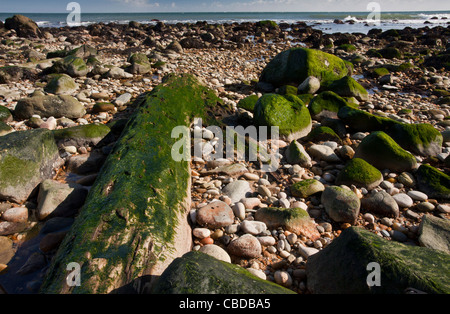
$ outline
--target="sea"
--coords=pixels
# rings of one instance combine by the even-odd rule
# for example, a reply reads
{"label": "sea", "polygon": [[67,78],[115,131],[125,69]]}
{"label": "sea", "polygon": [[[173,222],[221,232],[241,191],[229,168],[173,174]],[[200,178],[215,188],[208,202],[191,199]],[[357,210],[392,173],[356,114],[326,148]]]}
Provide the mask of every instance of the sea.
{"label": "sea", "polygon": [[[356,12],[213,12],[141,13],[82,13],[80,17],[80,25],[85,26],[95,23],[102,22],[106,24],[111,23],[127,24],[131,21],[147,24],[155,24],[160,21],[166,24],[206,22],[210,24],[253,22],[265,20],[270,20],[280,23],[294,24],[298,22],[303,22],[316,29],[320,29],[325,33],[366,33],[373,28],[378,28],[383,30],[392,29],[402,29],[406,27],[416,28],[441,26],[446,27],[450,26],[450,10],[448,11],[434,11],[382,12],[378,13],[374,11]],[[66,27],[70,11],[66,13],[20,13],[32,19],[41,27]],[[0,20],[4,21],[16,13],[0,13]],[[344,24],[337,24],[335,20],[340,20]]]}

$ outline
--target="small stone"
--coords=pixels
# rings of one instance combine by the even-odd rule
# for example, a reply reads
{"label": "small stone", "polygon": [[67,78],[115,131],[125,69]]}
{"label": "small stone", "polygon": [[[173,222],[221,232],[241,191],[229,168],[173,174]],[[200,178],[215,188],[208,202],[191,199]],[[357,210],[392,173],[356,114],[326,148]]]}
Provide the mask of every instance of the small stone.
{"label": "small stone", "polygon": [[414,200],[419,201],[425,201],[429,198],[428,197],[425,193],[418,191],[413,190],[411,191],[410,191],[406,194],[409,196]]}
{"label": "small stone", "polygon": [[223,190],[222,190],[224,194],[230,197],[233,203],[239,201],[244,198],[249,194],[252,192],[251,188],[248,182],[243,180],[236,180],[226,185]]}
{"label": "small stone", "polygon": [[368,213],[367,213],[363,215],[363,217],[366,221],[370,223],[374,223],[375,222],[375,218],[372,214]]}
{"label": "small stone", "polygon": [[417,210],[421,211],[422,212],[430,212],[434,210],[435,208],[435,207],[432,203],[428,202],[420,202],[420,203],[416,205]]}
{"label": "small stone", "polygon": [[250,234],[245,234],[235,240],[231,241],[227,248],[229,253],[236,256],[240,257],[249,258],[255,258],[260,257],[262,250],[261,244],[256,237]]}
{"label": "small stone", "polygon": [[261,185],[259,185],[258,188],[258,192],[261,196],[266,197],[271,197],[272,195],[271,191],[265,186]]}
{"label": "small stone", "polygon": [[407,187],[413,187],[416,183],[414,178],[412,174],[408,172],[403,172],[397,177],[397,181],[403,184]]}
{"label": "small stone", "polygon": [[6,210],[1,216],[2,219],[6,221],[18,223],[25,222],[28,220],[28,209],[25,207],[13,207],[11,208]]}
{"label": "small stone", "polygon": [[301,254],[304,259],[308,259],[308,257],[315,254],[319,252],[319,250],[315,248],[308,247],[301,245],[300,245],[298,249],[299,253]]}
{"label": "small stone", "polygon": [[246,219],[245,218],[245,205],[241,202],[237,202],[233,207],[233,212],[235,216],[242,220]]}
{"label": "small stone", "polygon": [[224,227],[230,225],[234,222],[234,216],[233,211],[225,202],[221,201],[213,201],[207,205],[197,210],[196,220],[199,225],[210,228],[217,228]]}
{"label": "small stone", "polygon": [[199,249],[199,251],[214,257],[219,260],[231,263],[231,259],[228,253],[223,249],[220,246],[212,244],[208,244],[203,246]]}
{"label": "small stone", "polygon": [[261,270],[260,269],[248,268],[247,267],[247,271],[248,271],[252,274],[264,280],[268,279],[267,278],[266,274]]}
{"label": "small stone", "polygon": [[276,241],[276,239],[274,237],[270,236],[260,236],[256,238],[259,240],[259,241],[261,245],[266,246],[271,246],[275,245]]}
{"label": "small stone", "polygon": [[259,198],[253,197],[255,198],[247,198],[241,199],[241,203],[244,205],[245,209],[253,209],[261,204],[261,200]]}
{"label": "small stone", "polygon": [[245,173],[241,176],[247,180],[256,181],[260,179],[258,175],[257,174],[248,172],[249,173]]}
{"label": "small stone", "polygon": [[275,272],[274,277],[276,283],[286,287],[290,287],[292,284],[292,278],[288,272],[286,271],[279,270]]}
{"label": "small stone", "polygon": [[211,235],[211,231],[209,229],[205,228],[194,228],[193,231],[193,235],[198,238],[201,239],[208,237]]}
{"label": "small stone", "polygon": [[440,204],[436,206],[436,208],[439,212],[444,213],[450,213],[450,206],[448,205],[442,204]]}
{"label": "small stone", "polygon": [[260,221],[254,221],[244,220],[240,225],[240,229],[246,233],[254,235],[256,235],[260,234],[267,229],[267,227],[265,223]]}
{"label": "small stone", "polygon": [[413,201],[411,197],[404,193],[399,193],[394,195],[393,196],[394,200],[396,201],[399,207],[408,208],[412,206],[413,205]]}
{"label": "small stone", "polygon": [[200,240],[200,242],[201,244],[206,245],[214,244],[214,240],[210,237],[207,237]]}

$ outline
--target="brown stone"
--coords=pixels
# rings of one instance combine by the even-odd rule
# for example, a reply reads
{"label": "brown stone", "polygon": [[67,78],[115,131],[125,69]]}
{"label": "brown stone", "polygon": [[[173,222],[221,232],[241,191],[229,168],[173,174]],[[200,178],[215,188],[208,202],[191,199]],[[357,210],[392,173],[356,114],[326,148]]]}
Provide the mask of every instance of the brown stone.
{"label": "brown stone", "polygon": [[210,228],[217,228],[224,227],[230,225],[234,222],[234,215],[232,209],[225,202],[221,201],[214,201],[203,207],[197,210],[197,216],[196,220],[199,225]]}

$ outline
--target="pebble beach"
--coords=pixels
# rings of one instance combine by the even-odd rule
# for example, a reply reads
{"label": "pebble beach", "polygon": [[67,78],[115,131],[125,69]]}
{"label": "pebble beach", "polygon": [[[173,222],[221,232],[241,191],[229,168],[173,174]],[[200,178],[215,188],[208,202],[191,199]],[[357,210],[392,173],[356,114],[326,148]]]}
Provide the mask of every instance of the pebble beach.
{"label": "pebble beach", "polygon": [[[258,161],[227,158],[209,159],[220,139],[204,125],[190,125],[190,135],[202,138],[191,144],[200,146],[203,156],[193,156],[189,163],[189,209],[184,213],[190,227],[190,251],[206,253],[218,260],[244,268],[255,278],[273,283],[297,294],[360,293],[349,288],[324,284],[339,280],[329,276],[324,265],[341,257],[333,255],[342,236],[353,232],[382,241],[389,253],[421,249],[432,260],[438,261],[435,272],[442,275],[435,291],[423,285],[395,287],[403,293],[450,293],[449,257],[450,251],[450,105],[449,26],[423,27],[381,31],[374,28],[366,33],[324,33],[301,22],[295,24],[262,22],[212,24],[204,22],[168,24],[162,23],[95,24],[77,27],[42,28],[26,18],[17,18],[14,24],[0,24],[0,154],[4,161],[16,143],[30,143],[16,155],[33,159],[43,132],[27,140],[18,136],[34,130],[50,130],[56,140],[57,154],[45,158],[46,169],[33,186],[29,186],[34,178],[14,179],[21,182],[11,190],[1,182],[0,201],[0,293],[21,294],[40,294],[55,255],[74,224],[102,167],[138,106],[140,97],[160,85],[168,74],[192,74],[221,100],[215,119],[229,125],[261,125],[263,99],[300,99],[310,119],[307,132],[299,137],[284,136],[267,144],[278,149],[280,164],[275,172],[263,172]],[[312,76],[294,84],[277,84],[263,77],[274,58],[293,49],[309,49],[333,55],[353,68],[346,76],[358,88],[347,90],[316,82]],[[420,138],[415,146],[402,145],[403,126],[427,125],[410,133]],[[16,169],[0,164],[2,180],[16,176]],[[412,252],[405,263],[420,275],[421,270]],[[92,126],[92,135],[67,135],[72,130],[86,130]],[[350,269],[340,269],[339,279],[348,275]],[[337,110],[327,105],[342,102]]]}

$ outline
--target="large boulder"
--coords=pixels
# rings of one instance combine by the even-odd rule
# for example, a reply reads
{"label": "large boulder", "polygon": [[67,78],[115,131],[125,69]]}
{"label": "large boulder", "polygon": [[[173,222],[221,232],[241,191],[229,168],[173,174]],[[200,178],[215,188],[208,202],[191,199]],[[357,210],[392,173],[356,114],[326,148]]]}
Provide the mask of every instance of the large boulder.
{"label": "large boulder", "polygon": [[79,147],[88,145],[92,146],[96,145],[110,133],[111,129],[107,126],[103,124],[99,123],[90,123],[92,124],[81,125],[60,129],[55,130],[53,131],[56,143],[59,147],[64,146],[74,146]]}
{"label": "large boulder", "polygon": [[0,199],[12,201],[19,203],[25,201],[42,180],[53,177],[53,170],[59,159],[59,153],[51,131],[43,129],[37,129],[10,133],[0,137]]}
{"label": "large boulder", "polygon": [[354,192],[348,189],[344,188],[340,186],[327,186],[322,193],[321,198],[321,202],[324,207],[326,212],[331,219],[336,222],[343,223],[349,223],[354,224],[359,214],[361,205],[360,200]]}
{"label": "large boulder", "polygon": [[418,238],[420,245],[433,249],[442,251],[450,254],[450,220],[436,217],[432,215],[424,215],[421,222],[419,226],[419,238]]}
{"label": "large boulder", "polygon": [[347,163],[336,178],[335,184],[340,185],[354,185],[358,187],[363,187],[369,190],[373,189],[381,183],[383,179],[382,173],[376,168],[371,165],[364,160],[359,158],[354,158],[347,162]]}
{"label": "large boulder", "polygon": [[42,96],[36,96],[20,99],[17,103],[14,113],[15,118],[20,119],[29,119],[34,115],[38,115],[42,117],[51,117],[58,118],[65,117],[71,119],[81,118],[86,112],[85,108],[78,100],[71,96],[67,95],[44,95]]}
{"label": "large boulder", "polygon": [[380,170],[389,169],[392,171],[409,171],[417,167],[417,161],[413,155],[402,148],[387,134],[381,131],[377,131],[371,133],[363,139],[356,149],[355,152],[354,158],[359,158],[363,159],[367,162]]}
{"label": "large boulder", "polygon": [[145,54],[141,53],[135,53],[130,56],[128,60],[131,64],[128,69],[128,73],[129,72],[133,74],[145,74],[151,71],[151,66],[150,62],[148,58]]}
{"label": "large boulder", "polygon": [[37,77],[37,71],[34,69],[29,69],[24,67],[16,66],[3,66],[5,67],[0,67],[0,84],[4,84],[26,80],[34,81]]}
{"label": "large boulder", "polygon": [[69,55],[61,60],[55,62],[51,68],[47,69],[46,68],[46,72],[51,73],[57,73],[61,74],[63,73],[67,74],[72,77],[79,77],[86,76],[87,73],[89,73],[89,69],[84,60],[81,58],[74,55]]}
{"label": "large boulder", "polygon": [[27,17],[19,14],[17,14],[12,17],[6,19],[4,25],[6,29],[14,29],[19,37],[32,38],[39,38],[43,36],[43,35],[37,24],[34,21]]}
{"label": "large boulder", "polygon": [[385,132],[392,137],[394,141],[398,143],[403,148],[416,154],[424,156],[435,156],[441,152],[443,140],[443,136],[433,125],[426,123],[415,124],[399,123],[391,123]]}
{"label": "large boulder", "polygon": [[321,83],[325,83],[329,81],[336,80],[350,74],[352,70],[349,64],[338,57],[318,50],[303,48],[292,48],[276,55],[267,65],[262,72],[259,81],[269,83],[276,87],[287,85],[297,86],[310,76],[313,76],[319,79]]}
{"label": "large boulder", "polygon": [[[396,241],[389,241],[369,231],[356,227],[352,227],[344,230],[338,238],[334,239],[332,243],[317,253],[308,258],[306,266],[307,288],[311,293],[322,294],[365,294],[369,293],[392,294],[404,293],[407,288],[413,288],[428,293],[439,293],[446,294],[450,293],[450,283],[448,274],[450,273],[450,255],[436,250],[417,246],[404,245]],[[378,273],[374,273],[379,265]],[[380,280],[377,282],[377,274]]]}
{"label": "large boulder", "polygon": [[299,98],[293,95],[288,95],[284,96],[276,94],[266,94],[258,99],[254,108],[254,123],[258,126],[279,127],[279,132],[280,138],[290,141],[306,136],[311,130],[312,126],[312,122],[310,114],[307,108]]}
{"label": "large boulder", "polygon": [[443,172],[428,164],[421,164],[415,173],[416,181],[417,179],[417,185],[420,191],[424,192],[429,198],[433,198],[437,199],[448,200],[450,199],[450,176]]}
{"label": "large boulder", "polygon": [[326,88],[327,90],[332,91],[336,93],[342,97],[354,97],[360,101],[366,101],[369,99],[369,95],[367,91],[354,79],[350,76],[344,76],[343,78],[336,80],[329,84]]}
{"label": "large boulder", "polygon": [[79,85],[69,76],[65,74],[55,74],[50,77],[50,79],[48,83],[44,89],[46,92],[51,93],[57,95],[69,95],[75,92],[79,87]]}
{"label": "large boulder", "polygon": [[192,251],[173,261],[160,277],[151,293],[154,294],[260,294],[293,294],[294,292],[276,284],[259,278],[243,268],[237,265],[218,260],[213,257],[201,252]]}
{"label": "large boulder", "polygon": [[331,91],[325,91],[320,93],[313,98],[311,100],[308,106],[309,111],[312,117],[317,120],[321,120],[323,118],[337,118],[339,110],[343,107],[350,106],[350,104],[343,98],[337,94]]}

